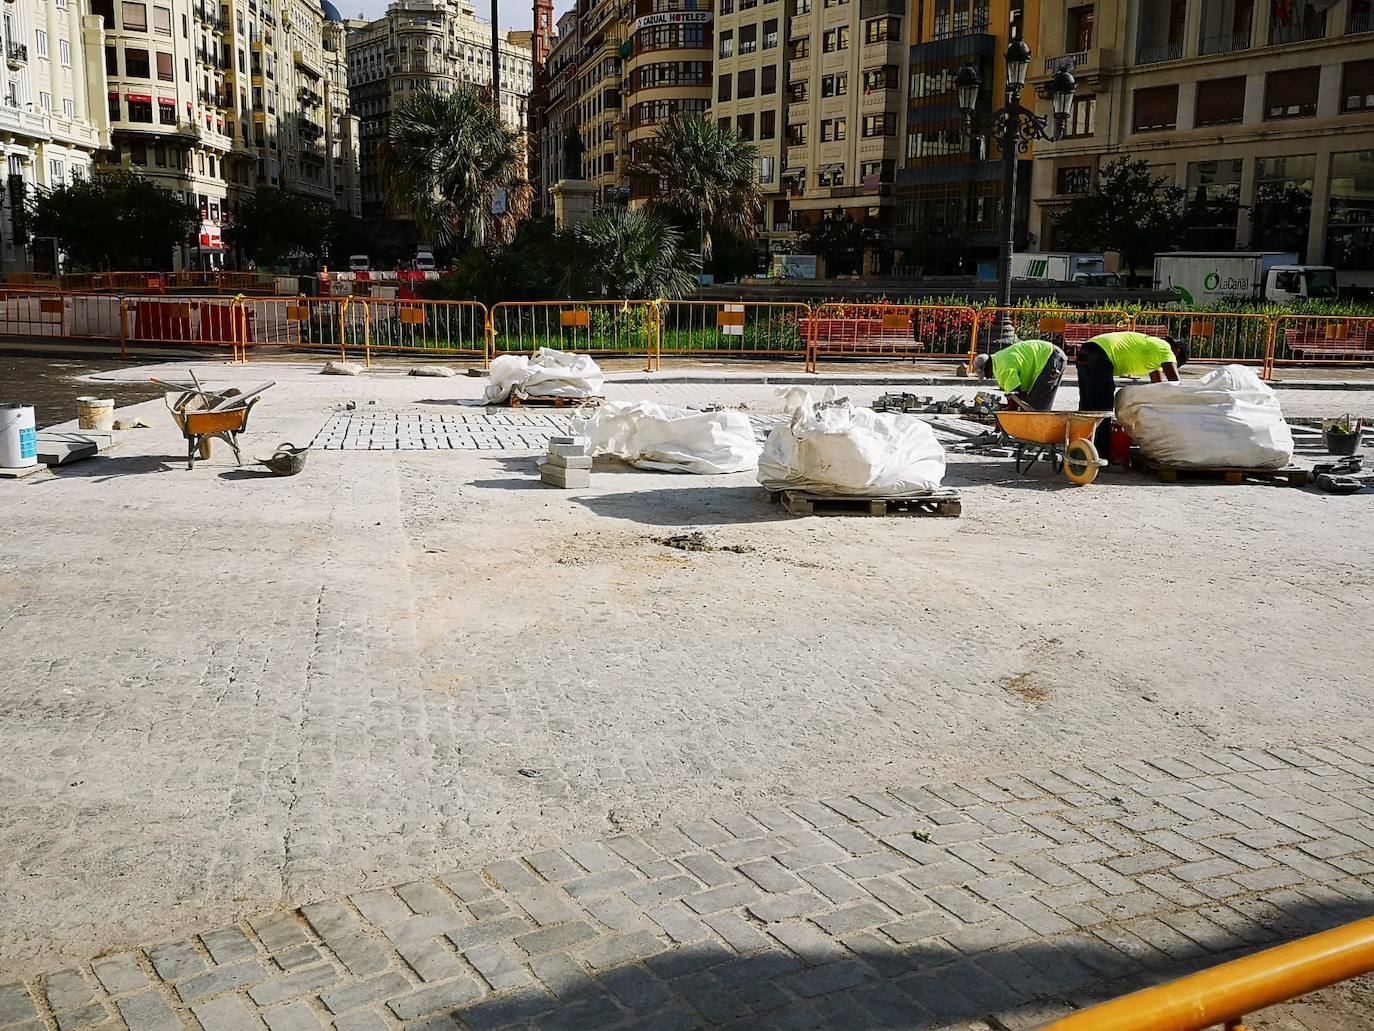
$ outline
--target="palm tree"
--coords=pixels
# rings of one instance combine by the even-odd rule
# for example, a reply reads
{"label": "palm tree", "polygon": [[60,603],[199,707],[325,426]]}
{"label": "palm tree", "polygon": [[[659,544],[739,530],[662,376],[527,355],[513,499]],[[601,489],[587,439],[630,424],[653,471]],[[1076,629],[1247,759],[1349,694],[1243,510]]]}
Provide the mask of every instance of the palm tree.
{"label": "palm tree", "polygon": [[710,230],[727,231],[745,240],[755,237],[757,217],[762,201],[756,173],[758,149],[734,131],[702,117],[678,114],[661,124],[645,147],[642,158],[632,166],[629,173],[647,182],[653,192],[651,206],[661,213],[666,213],[685,226],[697,225],[703,262],[711,253]]}
{"label": "palm tree", "polygon": [[570,262],[564,287],[566,296],[591,293],[613,298],[636,299],[668,299],[680,297],[697,288],[699,267],[696,258],[684,249],[682,234],[665,219],[641,209],[628,209],[618,204],[600,208],[573,230],[572,235],[576,252]]}
{"label": "palm tree", "polygon": [[[523,179],[524,166],[518,134],[503,125],[484,92],[470,83],[459,83],[450,94],[421,91],[410,94],[393,113],[380,154],[387,194],[395,210],[411,217],[440,244],[461,239],[478,246],[507,241],[523,208],[528,206],[529,185]],[[493,214],[493,201],[500,190],[507,192],[505,213]]]}

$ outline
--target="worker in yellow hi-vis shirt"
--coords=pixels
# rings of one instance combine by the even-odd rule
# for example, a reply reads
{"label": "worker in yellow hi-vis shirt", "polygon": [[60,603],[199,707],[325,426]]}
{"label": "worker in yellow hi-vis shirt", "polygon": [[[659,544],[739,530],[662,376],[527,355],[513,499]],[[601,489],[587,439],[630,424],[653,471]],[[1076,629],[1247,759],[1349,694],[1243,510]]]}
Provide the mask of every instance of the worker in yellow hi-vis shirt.
{"label": "worker in yellow hi-vis shirt", "polygon": [[1063,350],[1048,341],[1040,340],[1024,340],[1002,349],[991,355],[981,354],[975,359],[974,370],[982,378],[992,377],[1001,389],[1008,394],[1008,408],[1020,407],[1043,412],[1051,409],[1067,363],[1067,358]]}
{"label": "worker in yellow hi-vis shirt", "polygon": [[[1075,360],[1078,382],[1080,411],[1111,411],[1114,407],[1116,377],[1149,377],[1152,382],[1159,382],[1163,379],[1178,382],[1178,368],[1187,363],[1190,356],[1186,342],[1172,337],[1159,338],[1136,332],[1124,331],[1099,335],[1081,345]],[[1110,446],[1110,420],[1103,420],[1098,427],[1095,442],[1100,454],[1107,454]]]}

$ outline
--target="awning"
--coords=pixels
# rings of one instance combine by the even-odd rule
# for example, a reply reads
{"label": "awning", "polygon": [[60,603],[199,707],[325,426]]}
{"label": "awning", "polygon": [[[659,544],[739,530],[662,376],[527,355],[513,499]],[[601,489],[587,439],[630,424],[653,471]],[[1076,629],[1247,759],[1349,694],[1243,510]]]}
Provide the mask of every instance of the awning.
{"label": "awning", "polygon": [[158,100],[159,105],[166,106],[175,107],[176,102],[175,98],[161,97],[159,95]]}
{"label": "awning", "polygon": [[138,102],[151,103],[153,98],[148,94],[144,94],[126,93],[126,100],[133,102]]}

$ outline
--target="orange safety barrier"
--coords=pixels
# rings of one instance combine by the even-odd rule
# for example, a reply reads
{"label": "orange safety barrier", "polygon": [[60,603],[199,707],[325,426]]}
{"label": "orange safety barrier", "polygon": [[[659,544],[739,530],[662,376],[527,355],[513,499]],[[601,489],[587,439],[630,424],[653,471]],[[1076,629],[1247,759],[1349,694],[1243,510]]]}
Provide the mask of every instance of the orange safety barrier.
{"label": "orange safety barrier", "polygon": [[371,355],[377,351],[404,354],[423,354],[435,357],[458,357],[481,358],[485,366],[489,358],[489,316],[486,306],[474,301],[440,301],[416,299],[354,299],[349,300],[350,312],[361,313],[347,320],[350,339],[363,345],[366,364],[371,365]]}
{"label": "orange safety barrier", "polygon": [[1246,364],[1268,369],[1272,323],[1267,316],[1255,313],[1231,313],[1154,310],[1137,313],[1130,328],[1155,336],[1172,336],[1189,344],[1191,362],[1214,364]]}
{"label": "orange safety barrier", "polygon": [[806,328],[811,306],[803,302],[740,302],[693,300],[677,300],[657,302],[656,361],[663,356],[805,356],[807,352]]}
{"label": "orange safety barrier", "polygon": [[531,353],[542,347],[600,355],[644,355],[648,371],[656,367],[658,317],[654,301],[592,300],[585,301],[500,302],[490,309],[490,352],[492,356],[507,353]]}
{"label": "orange safety barrier", "polygon": [[[1003,317],[1010,319],[1019,339],[1042,339],[1058,344],[1072,360],[1079,345],[1094,337],[1105,333],[1132,329],[1132,319],[1128,312],[1118,309],[1079,309],[1052,307],[991,307],[980,312],[980,331],[983,348],[997,339]],[[1139,331],[1149,332],[1150,326],[1142,326]]]}
{"label": "orange safety barrier", "polygon": [[117,342],[120,336],[120,298],[116,295],[67,293],[54,291],[30,292],[32,288],[25,287],[18,290],[0,289],[0,336],[32,338],[90,339]]}
{"label": "orange safety barrier", "polygon": [[1271,340],[1271,356],[1265,376],[1272,378],[1277,367],[1299,365],[1374,365],[1374,317],[1360,316],[1307,316],[1285,315],[1274,318]]}
{"label": "orange safety barrier", "polygon": [[888,357],[943,360],[954,359],[967,364],[976,352],[979,313],[969,306],[878,303],[827,303],[815,307],[808,315],[804,328],[807,345],[806,371],[816,372],[821,354],[849,357]]}
{"label": "orange safety barrier", "polygon": [[1374,970],[1374,918],[1367,918],[1300,939],[1086,1009],[1046,1025],[1041,1031],[1198,1031],[1222,1024],[1229,1031],[1245,1031],[1241,1022],[1246,1015]]}
{"label": "orange safety barrier", "polygon": [[[248,349],[260,351],[267,348],[304,351],[321,350],[338,351],[341,358],[347,358],[346,347],[349,337],[347,325],[349,300],[344,299],[285,296],[267,297],[242,295],[235,300],[236,308],[243,313],[238,335],[238,348],[246,362]],[[360,348],[363,334],[359,327],[357,335]]]}
{"label": "orange safety barrier", "polygon": [[254,313],[244,311],[239,299],[230,297],[178,296],[163,297],[128,296],[121,298],[123,332],[121,340],[148,344],[193,347],[213,347],[228,346],[237,360],[243,345],[254,340]]}

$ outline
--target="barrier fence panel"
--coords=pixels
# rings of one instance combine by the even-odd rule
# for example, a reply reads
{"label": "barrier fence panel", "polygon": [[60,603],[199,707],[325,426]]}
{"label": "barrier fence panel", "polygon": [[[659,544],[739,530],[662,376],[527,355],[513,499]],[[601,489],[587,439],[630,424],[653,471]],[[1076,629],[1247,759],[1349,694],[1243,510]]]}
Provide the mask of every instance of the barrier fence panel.
{"label": "barrier fence panel", "polygon": [[[251,297],[238,298],[235,303],[242,312],[239,337],[240,345],[245,361],[249,350],[260,351],[270,348],[298,351],[322,350],[337,353],[346,360],[347,327],[348,313],[342,310],[348,303],[347,299],[311,298],[301,296]],[[362,347],[363,331],[358,328],[358,350]]]}
{"label": "barrier fence panel", "polygon": [[684,300],[658,302],[657,356],[791,356],[806,357],[806,325],[812,309],[805,302],[729,302]]}
{"label": "barrier fence panel", "polygon": [[1158,337],[1171,336],[1188,344],[1191,362],[1213,364],[1244,364],[1267,368],[1272,321],[1263,314],[1207,313],[1167,310],[1137,312],[1131,328]]}
{"label": "barrier fence panel", "polygon": [[353,298],[348,303],[350,312],[361,311],[361,322],[351,315],[345,320],[348,337],[352,345],[362,344],[366,361],[370,364],[372,353],[422,354],[437,357],[456,357],[479,358],[486,364],[488,353],[488,312],[484,305],[471,301],[445,301]]}
{"label": "barrier fence panel", "polygon": [[806,317],[803,329],[807,344],[807,371],[816,372],[821,356],[894,358],[971,361],[976,344],[979,315],[972,307],[957,305],[925,305],[874,303],[827,303],[814,307]]}
{"label": "barrier fence panel", "polygon": [[1272,376],[1276,367],[1300,365],[1316,366],[1323,365],[1374,365],[1374,316],[1307,316],[1285,315],[1274,319],[1271,356],[1267,375]]}
{"label": "barrier fence panel", "polygon": [[1131,315],[1122,309],[1075,309],[1052,307],[1001,308],[991,307],[980,312],[979,349],[988,350],[995,345],[1003,316],[1010,319],[1018,339],[1041,339],[1059,345],[1072,360],[1081,344],[1098,335],[1131,329]]}
{"label": "barrier fence panel", "polygon": [[67,335],[66,328],[67,299],[59,292],[30,292],[28,288],[21,288],[18,292],[7,290],[0,292],[0,335],[16,337],[62,337]]}
{"label": "barrier fence panel", "polygon": [[237,299],[229,297],[175,296],[128,296],[121,298],[125,338],[129,341],[147,344],[198,347],[229,347],[237,358],[240,342],[254,342],[256,313],[244,310]]}
{"label": "barrier fence panel", "polygon": [[597,301],[500,302],[490,309],[491,356],[510,353],[531,353],[542,347],[600,355],[644,355],[648,369],[656,365],[657,343],[657,316],[655,303],[648,301],[605,300]]}

